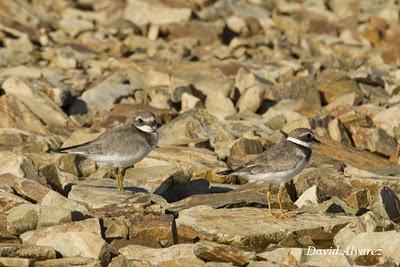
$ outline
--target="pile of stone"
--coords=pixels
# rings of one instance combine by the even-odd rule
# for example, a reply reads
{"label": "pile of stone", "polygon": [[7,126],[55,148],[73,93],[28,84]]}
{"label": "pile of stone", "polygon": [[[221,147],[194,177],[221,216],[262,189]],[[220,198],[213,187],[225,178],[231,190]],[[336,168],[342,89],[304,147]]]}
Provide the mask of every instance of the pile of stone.
{"label": "pile of stone", "polygon": [[[0,4],[0,223],[0,266],[299,266],[338,266],[371,265],[398,266],[400,262],[400,166],[400,38],[398,1],[349,1],[173,0],[66,0],[54,1],[2,0]],[[311,164],[286,187],[284,204],[290,218],[283,221],[268,216],[265,195],[266,184],[248,184],[239,177],[223,177],[215,173],[232,166],[237,166],[283,140],[287,132],[299,127],[313,128],[322,144],[315,145]],[[120,125],[129,117],[141,110],[149,110],[155,113],[161,126],[159,147],[125,173],[126,195],[118,192],[109,167],[98,167],[95,162],[73,155],[52,153],[62,146],[75,145],[93,139],[106,129]],[[272,208],[278,208],[274,198]]]}

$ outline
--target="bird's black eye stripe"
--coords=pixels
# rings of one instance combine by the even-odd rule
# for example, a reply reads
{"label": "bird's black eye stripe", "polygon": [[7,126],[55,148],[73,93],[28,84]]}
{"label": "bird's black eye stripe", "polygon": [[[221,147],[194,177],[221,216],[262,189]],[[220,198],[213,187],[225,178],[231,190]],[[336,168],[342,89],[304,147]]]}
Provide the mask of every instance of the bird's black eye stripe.
{"label": "bird's black eye stripe", "polygon": [[138,118],[138,120],[136,120],[140,123],[143,123],[144,122],[142,118]]}

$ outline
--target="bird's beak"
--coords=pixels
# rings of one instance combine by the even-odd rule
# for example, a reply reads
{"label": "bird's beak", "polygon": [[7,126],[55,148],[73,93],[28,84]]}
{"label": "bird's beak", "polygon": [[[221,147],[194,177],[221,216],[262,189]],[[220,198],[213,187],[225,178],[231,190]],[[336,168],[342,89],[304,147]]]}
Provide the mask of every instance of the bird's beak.
{"label": "bird's beak", "polygon": [[322,142],[320,141],[314,137],[313,142],[314,140],[314,143],[320,144]]}

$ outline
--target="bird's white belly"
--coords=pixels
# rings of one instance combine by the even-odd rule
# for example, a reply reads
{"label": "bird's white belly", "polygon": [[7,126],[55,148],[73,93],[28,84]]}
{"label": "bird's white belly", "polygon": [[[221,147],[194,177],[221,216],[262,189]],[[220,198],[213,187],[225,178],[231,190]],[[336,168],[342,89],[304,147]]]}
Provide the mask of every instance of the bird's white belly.
{"label": "bird's white belly", "polygon": [[89,158],[97,162],[102,163],[106,163],[111,165],[115,167],[125,167],[133,164],[143,159],[147,154],[145,153],[139,153],[124,155],[126,154],[119,154],[115,153],[117,154],[96,155],[91,155]]}
{"label": "bird's white belly", "polygon": [[308,162],[309,161],[305,158],[301,160],[295,168],[290,170],[277,172],[272,172],[255,174],[251,174],[241,175],[243,176],[249,180],[249,182],[258,181],[265,181],[277,183],[286,183],[293,179],[292,178],[298,174],[304,169]]}

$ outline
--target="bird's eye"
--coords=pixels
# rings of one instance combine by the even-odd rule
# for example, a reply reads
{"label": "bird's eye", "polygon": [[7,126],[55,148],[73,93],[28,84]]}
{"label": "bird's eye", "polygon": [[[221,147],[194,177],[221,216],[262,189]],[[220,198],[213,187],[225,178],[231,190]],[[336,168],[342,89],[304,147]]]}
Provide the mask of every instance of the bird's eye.
{"label": "bird's eye", "polygon": [[312,139],[313,137],[314,136],[310,133],[306,134],[306,136],[308,139]]}
{"label": "bird's eye", "polygon": [[144,122],[142,118],[138,118],[137,120],[139,123],[143,123]]}

